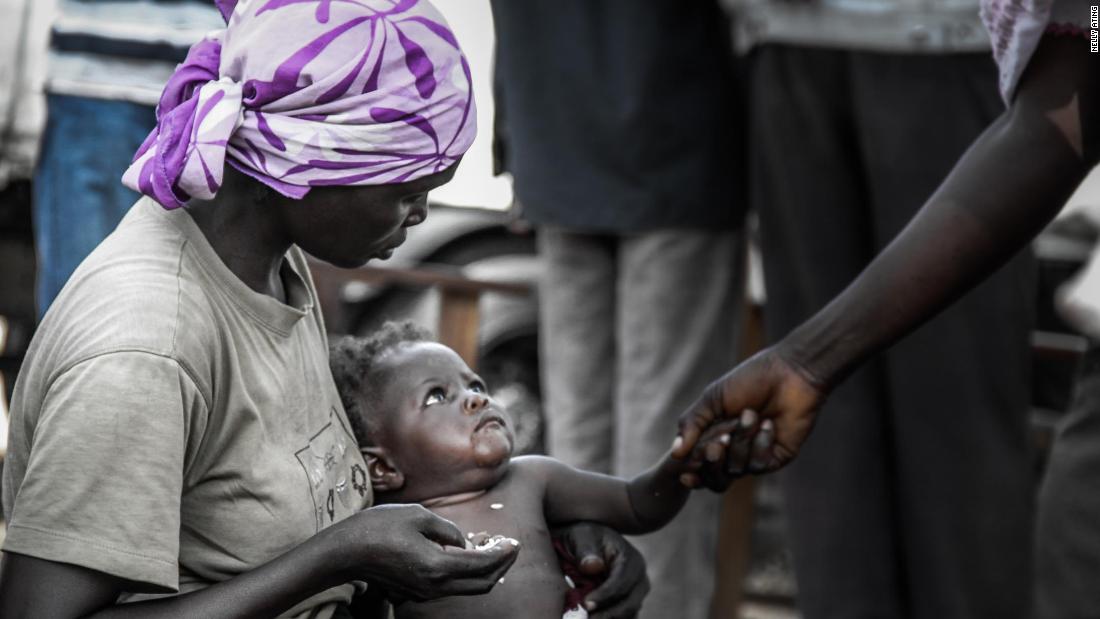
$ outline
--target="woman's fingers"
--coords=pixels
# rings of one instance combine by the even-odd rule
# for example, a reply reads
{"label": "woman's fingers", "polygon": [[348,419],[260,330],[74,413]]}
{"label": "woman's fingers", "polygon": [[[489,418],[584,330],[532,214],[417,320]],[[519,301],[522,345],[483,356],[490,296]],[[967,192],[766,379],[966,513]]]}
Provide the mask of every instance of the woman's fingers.
{"label": "woman's fingers", "polygon": [[642,601],[649,589],[644,560],[639,552],[614,530],[599,525],[580,523],[555,530],[555,536],[561,541],[585,574],[592,576],[607,574],[606,579],[586,597],[586,606],[592,618],[632,617],[637,613]]}
{"label": "woman's fingers", "polygon": [[453,523],[425,509],[418,521],[417,526],[422,535],[428,539],[437,543],[442,546],[450,546],[462,548],[465,546],[465,539],[460,529]]}
{"label": "woman's fingers", "polygon": [[[629,589],[626,595],[612,602],[607,600],[597,604],[595,610],[589,610],[589,619],[631,619],[636,617],[650,589],[648,579],[639,586]],[[588,601],[592,600],[593,594],[589,594]]]}
{"label": "woman's fingers", "polygon": [[517,542],[508,540],[488,550],[448,548],[443,551],[444,556],[439,565],[439,571],[448,575],[440,584],[440,595],[432,597],[441,597],[445,595],[465,595],[485,593],[491,589],[507,571],[517,558],[520,550]]}
{"label": "woman's fingers", "polygon": [[621,554],[612,558],[609,572],[606,580],[586,596],[585,603],[591,619],[605,619],[634,617],[640,609],[643,601],[651,588],[646,574],[644,561],[632,546],[628,550],[638,556],[632,558],[626,554]]}
{"label": "woman's fingers", "polygon": [[577,567],[585,576],[603,576],[607,569],[607,562],[604,551],[601,534],[603,530],[587,522],[573,524],[567,534],[561,534],[557,536],[565,545]]}

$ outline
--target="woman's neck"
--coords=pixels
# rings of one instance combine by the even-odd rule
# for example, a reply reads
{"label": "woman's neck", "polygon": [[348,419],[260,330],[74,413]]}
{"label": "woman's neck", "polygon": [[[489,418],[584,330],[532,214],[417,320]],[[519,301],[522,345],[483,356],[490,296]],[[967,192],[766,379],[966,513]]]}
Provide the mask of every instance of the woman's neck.
{"label": "woman's neck", "polygon": [[280,206],[270,193],[256,181],[227,166],[224,183],[215,198],[209,201],[196,201],[185,208],[224,264],[252,290],[286,302],[280,273],[284,255],[291,245],[281,227]]}

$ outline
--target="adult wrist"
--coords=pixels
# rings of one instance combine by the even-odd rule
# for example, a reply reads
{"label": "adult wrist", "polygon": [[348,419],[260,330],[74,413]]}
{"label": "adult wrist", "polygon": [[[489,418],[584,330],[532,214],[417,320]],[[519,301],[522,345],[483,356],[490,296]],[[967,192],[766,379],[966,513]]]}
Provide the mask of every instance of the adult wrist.
{"label": "adult wrist", "polygon": [[356,539],[362,536],[362,532],[353,532],[339,522],[316,534],[310,541],[310,565],[323,580],[322,590],[357,580],[369,581],[373,571],[367,564],[372,553],[361,551],[362,539]]}
{"label": "adult wrist", "polygon": [[812,386],[824,393],[830,392],[850,371],[855,362],[846,358],[845,352],[851,350],[834,333],[823,327],[819,327],[812,322],[807,322],[797,328],[773,346],[774,354],[786,365]]}

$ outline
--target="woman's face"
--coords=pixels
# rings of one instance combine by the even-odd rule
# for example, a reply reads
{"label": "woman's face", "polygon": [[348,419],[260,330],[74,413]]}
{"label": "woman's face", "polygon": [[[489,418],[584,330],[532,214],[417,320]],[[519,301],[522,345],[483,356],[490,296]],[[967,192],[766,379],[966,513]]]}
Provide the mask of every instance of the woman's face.
{"label": "woman's face", "polygon": [[386,259],[405,241],[407,228],[423,222],[427,216],[429,191],[448,182],[455,173],[457,163],[444,171],[409,182],[391,185],[313,188],[302,200],[280,199],[280,208],[290,240],[313,256],[340,267],[351,268],[360,266],[372,259]]}

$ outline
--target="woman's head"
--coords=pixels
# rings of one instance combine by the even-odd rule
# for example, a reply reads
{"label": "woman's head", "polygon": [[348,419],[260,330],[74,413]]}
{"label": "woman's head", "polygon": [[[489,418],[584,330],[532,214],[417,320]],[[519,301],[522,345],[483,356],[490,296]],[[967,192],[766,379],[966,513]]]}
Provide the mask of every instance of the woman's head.
{"label": "woman's head", "polygon": [[472,142],[476,130],[469,68],[452,33],[436,10],[425,0],[245,0],[218,2],[228,22],[228,27],[194,46],[167,85],[158,108],[158,126],[142,146],[124,177],[125,183],[172,209],[193,199],[209,200],[219,191],[227,164],[289,198],[300,199],[314,188],[404,185],[451,170]]}

